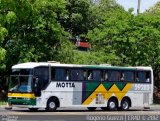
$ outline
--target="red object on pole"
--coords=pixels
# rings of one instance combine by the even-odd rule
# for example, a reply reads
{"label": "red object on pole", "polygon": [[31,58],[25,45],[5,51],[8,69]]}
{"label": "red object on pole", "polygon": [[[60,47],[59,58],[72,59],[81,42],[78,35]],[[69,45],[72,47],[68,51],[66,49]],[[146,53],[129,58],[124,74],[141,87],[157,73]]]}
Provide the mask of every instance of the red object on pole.
{"label": "red object on pole", "polygon": [[89,49],[91,48],[91,44],[88,43],[90,42],[85,42],[77,41],[76,44],[78,47],[90,48]]}

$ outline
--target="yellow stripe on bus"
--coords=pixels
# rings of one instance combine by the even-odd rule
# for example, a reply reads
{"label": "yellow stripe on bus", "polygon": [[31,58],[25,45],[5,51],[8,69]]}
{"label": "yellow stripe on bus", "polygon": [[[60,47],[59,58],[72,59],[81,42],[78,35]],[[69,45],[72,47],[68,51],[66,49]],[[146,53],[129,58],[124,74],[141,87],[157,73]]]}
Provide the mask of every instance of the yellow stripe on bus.
{"label": "yellow stripe on bus", "polygon": [[83,102],[83,105],[87,105],[91,103],[96,97],[96,93],[97,95],[99,91],[99,94],[101,92],[106,93],[106,90],[102,84],[100,84],[96,90]]}
{"label": "yellow stripe on bus", "polygon": [[8,97],[16,97],[29,98],[35,98],[35,95],[32,93],[8,93]]}
{"label": "yellow stripe on bus", "polygon": [[115,84],[110,88],[111,89],[107,91],[103,85],[104,84],[100,84],[94,92],[83,102],[83,105],[88,105],[95,99],[97,95],[101,93],[102,94],[104,99],[107,100],[113,95],[111,94],[115,94],[115,96],[116,96],[118,100],[122,100],[122,99],[129,90],[131,89],[132,85],[133,84],[126,84],[126,85],[122,91],[118,89],[118,88]]}

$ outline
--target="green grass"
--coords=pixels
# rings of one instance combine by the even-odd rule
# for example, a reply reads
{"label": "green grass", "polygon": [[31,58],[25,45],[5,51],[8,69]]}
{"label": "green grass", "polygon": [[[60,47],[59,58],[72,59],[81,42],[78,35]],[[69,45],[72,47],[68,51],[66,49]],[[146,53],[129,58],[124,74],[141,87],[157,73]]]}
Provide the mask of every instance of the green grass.
{"label": "green grass", "polygon": [[6,105],[7,102],[3,101],[0,101],[0,105]]}

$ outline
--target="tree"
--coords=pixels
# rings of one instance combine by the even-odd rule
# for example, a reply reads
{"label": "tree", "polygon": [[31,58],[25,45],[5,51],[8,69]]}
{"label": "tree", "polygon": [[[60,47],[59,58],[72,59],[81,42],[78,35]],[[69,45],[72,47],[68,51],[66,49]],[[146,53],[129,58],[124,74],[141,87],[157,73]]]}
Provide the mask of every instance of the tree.
{"label": "tree", "polygon": [[151,13],[152,14],[160,12],[160,2],[157,2],[155,5],[147,10],[146,9],[146,13]]}
{"label": "tree", "polygon": [[89,12],[90,0],[66,0],[66,13],[63,15],[66,17],[61,18],[59,17],[58,21],[60,21],[60,22],[65,29],[66,30],[74,37],[79,35],[82,34],[86,34],[88,31],[88,25],[89,21],[88,17],[90,13]]}
{"label": "tree", "polygon": [[[125,59],[125,58],[124,54],[126,49],[123,47],[127,47],[128,46],[124,46],[128,44],[125,38],[125,36],[124,32],[126,32],[126,28],[129,28],[128,24],[129,18],[132,18],[132,15],[124,11],[122,12],[121,8],[120,10],[116,10],[114,13],[113,12],[109,18],[104,19],[104,22],[100,24],[99,25],[98,27],[92,30],[88,33],[89,38],[91,38],[91,42],[93,46],[94,45],[92,49],[94,50],[92,51],[98,51],[96,50],[102,51],[106,54],[106,58],[113,57],[112,60],[108,59],[106,59],[106,60],[110,61],[106,63],[110,63],[113,65],[118,65],[122,64],[122,63]],[[121,44],[124,43],[125,45]],[[116,61],[113,61],[114,60]]]}
{"label": "tree", "polygon": [[7,35],[7,31],[4,27],[0,27],[0,69],[4,68],[4,64],[2,63],[5,58],[6,51],[2,45],[3,42],[6,35]]}
{"label": "tree", "polygon": [[117,11],[110,16],[110,18],[107,18],[104,23],[100,25],[96,28],[91,31],[90,31],[88,35],[92,38],[92,42],[95,46],[96,51],[99,47],[100,48],[104,49],[105,53],[115,52],[115,55],[121,60],[119,64],[120,65],[130,65],[134,66],[143,65],[147,66],[148,65],[152,66],[154,69],[155,63],[152,62],[154,62],[159,63],[159,57],[156,55],[159,55],[159,33],[159,29],[157,29],[157,27],[159,23],[159,17],[151,15],[148,15],[142,14],[138,16],[134,16],[130,13]]}
{"label": "tree", "polygon": [[102,24],[107,18],[111,18],[110,17],[114,12],[119,11],[124,12],[124,8],[118,4],[115,0],[98,0],[98,2],[94,2],[94,0],[90,0],[92,1],[90,4],[89,13],[90,13],[88,17],[89,19],[89,26],[90,26],[89,30],[91,30],[99,26],[99,24]]}
{"label": "tree", "polygon": [[[60,15],[62,17],[66,12],[65,8],[66,4],[66,0],[9,0],[1,0],[0,9],[0,21],[1,25],[0,30],[0,68],[3,68],[3,73],[0,73],[0,76],[3,80],[3,82],[6,81],[6,78],[9,74],[11,68],[14,64],[33,61],[34,62],[39,61],[37,62],[48,61],[53,60],[62,62],[71,62],[73,59],[72,49],[74,47],[68,40],[70,35],[63,27],[58,20]],[[68,55],[69,57],[65,56]]]}

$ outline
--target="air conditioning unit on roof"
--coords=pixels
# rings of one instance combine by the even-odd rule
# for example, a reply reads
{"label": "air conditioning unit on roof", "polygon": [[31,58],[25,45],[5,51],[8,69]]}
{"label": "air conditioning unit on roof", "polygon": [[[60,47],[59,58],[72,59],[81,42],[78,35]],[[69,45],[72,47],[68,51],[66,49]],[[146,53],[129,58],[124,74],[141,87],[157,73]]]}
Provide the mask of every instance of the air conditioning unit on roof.
{"label": "air conditioning unit on roof", "polygon": [[48,61],[48,63],[59,63],[60,65],[60,62],[54,61]]}
{"label": "air conditioning unit on roof", "polygon": [[111,64],[100,64],[100,66],[111,66]]}

